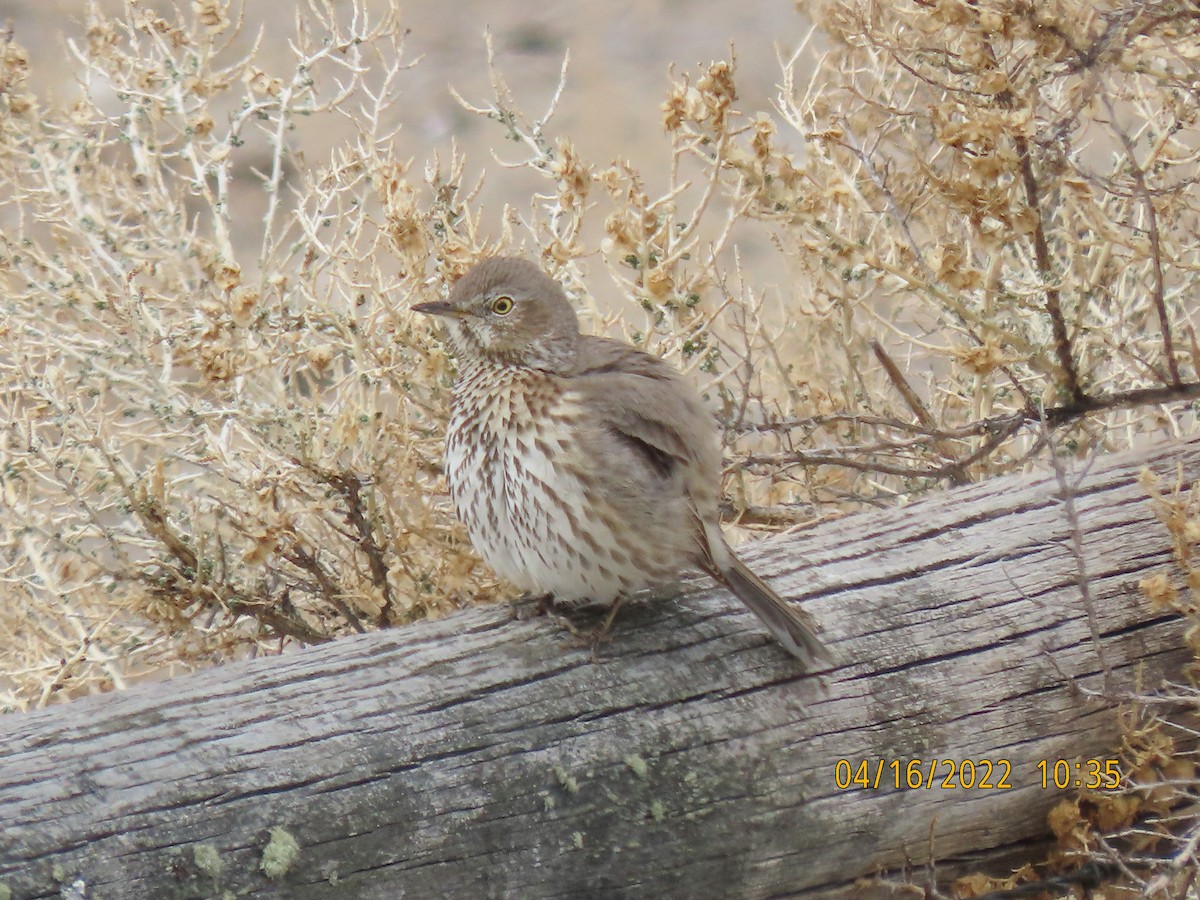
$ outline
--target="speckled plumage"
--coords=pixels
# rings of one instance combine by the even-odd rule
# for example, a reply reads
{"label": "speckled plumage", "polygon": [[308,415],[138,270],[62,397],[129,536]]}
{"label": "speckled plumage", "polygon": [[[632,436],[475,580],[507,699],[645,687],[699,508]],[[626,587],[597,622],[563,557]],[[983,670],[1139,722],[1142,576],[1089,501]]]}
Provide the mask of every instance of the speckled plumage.
{"label": "speckled plumage", "polygon": [[474,266],[454,287],[448,299],[413,308],[445,317],[459,368],[447,441],[446,469],[456,513],[466,525],[475,548],[496,573],[525,591],[552,594],[557,601],[604,603],[631,592],[672,583],[683,568],[700,568],[724,583],[751,608],[790,651],[807,664],[825,654],[804,613],[790,607],[741,563],[723,540],[718,517],[720,450],[715,423],[693,385],[667,363],[622,342],[579,334],[576,315],[558,284],[526,260],[498,256]]}

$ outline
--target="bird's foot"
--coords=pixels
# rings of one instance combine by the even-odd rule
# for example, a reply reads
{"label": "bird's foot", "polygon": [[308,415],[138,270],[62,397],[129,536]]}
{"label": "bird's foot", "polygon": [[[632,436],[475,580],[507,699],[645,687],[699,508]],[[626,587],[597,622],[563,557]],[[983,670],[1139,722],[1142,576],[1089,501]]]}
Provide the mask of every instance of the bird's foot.
{"label": "bird's foot", "polygon": [[527,621],[544,616],[551,618],[571,635],[573,646],[590,648],[594,661],[601,646],[611,641],[613,625],[623,599],[618,597],[604,614],[603,620],[596,625],[578,623],[578,619],[582,617],[595,621],[595,607],[587,609],[564,608],[555,604],[552,593],[537,594],[527,592],[510,602],[512,617],[518,621]]}
{"label": "bird's foot", "polygon": [[527,621],[541,616],[545,616],[555,611],[553,601],[553,594],[549,593],[535,594],[531,592],[527,592],[511,601],[513,617],[519,621]]}
{"label": "bird's foot", "polygon": [[598,661],[600,647],[612,641],[612,627],[621,604],[621,598],[618,597],[606,613],[600,624],[589,627],[581,627],[566,617],[562,617],[562,622],[567,631],[574,637],[577,646],[590,648],[593,662]]}

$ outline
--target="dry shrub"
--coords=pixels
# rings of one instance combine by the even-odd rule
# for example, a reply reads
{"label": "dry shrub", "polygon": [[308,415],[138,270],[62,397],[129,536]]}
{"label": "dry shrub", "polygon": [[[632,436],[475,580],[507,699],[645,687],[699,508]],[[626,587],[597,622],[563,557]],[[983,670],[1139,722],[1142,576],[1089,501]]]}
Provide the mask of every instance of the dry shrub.
{"label": "dry shrub", "polygon": [[[863,478],[886,491],[909,492],[933,479],[972,478],[1043,463],[1047,453],[1089,454],[1197,434],[1198,339],[1197,265],[1200,27],[1194,4],[934,0],[893,3],[807,2],[832,47],[805,93],[788,79],[780,107],[783,119],[806,135],[809,154],[802,165],[746,172],[784,226],[779,242],[807,273],[817,313],[840,317],[840,330],[822,333],[833,384],[845,387],[835,417],[852,408],[867,415],[845,421],[822,453],[854,454],[853,466],[867,463],[852,493],[864,499]],[[1195,802],[1195,687],[1189,683],[1124,696],[1121,790],[1088,792],[1058,804],[1048,821],[1060,847],[1045,868],[1026,867],[1005,879],[970,876],[955,883],[956,896],[1062,896],[1103,886],[1108,895],[1193,892],[1200,831]],[[1188,643],[1200,648],[1196,625],[1200,596],[1195,562],[1200,520],[1195,488],[1168,492],[1151,480],[1145,484],[1171,535],[1181,573],[1156,574],[1141,586],[1152,606],[1188,617]],[[820,458],[803,446],[796,456]]]}
{"label": "dry shrub", "polygon": [[[0,633],[5,633],[1,708],[14,709],[124,684],[132,677],[401,622],[503,590],[475,560],[449,510],[439,461],[452,366],[428,325],[406,313],[487,252],[526,252],[562,280],[597,330],[615,329],[696,373],[727,432],[729,519],[768,530],[1036,464],[1047,452],[1043,419],[1068,452],[1084,453],[1196,432],[1195,412],[1164,401],[1196,397],[1196,33],[1183,3],[815,2],[806,5],[822,30],[781,62],[781,91],[773,111],[739,109],[734,57],[675,76],[662,107],[670,163],[665,183],[647,184],[636,161],[588,161],[542,117],[526,117],[494,64],[492,99],[459,99],[494,122],[545,187],[525,212],[508,208],[492,227],[471,185],[504,169],[439,146],[417,163],[393,155],[408,61],[400,19],[371,5],[313,3],[298,14],[291,67],[272,71],[223,3],[205,0],[169,16],[131,4],[115,17],[91,7],[87,33],[70,47],[82,88],[78,101],[61,108],[28,93],[24,53],[10,35],[0,59],[0,280]],[[324,129],[346,134],[323,163],[304,158],[305,139]],[[633,307],[602,308],[584,286],[623,297]],[[798,73],[825,43],[811,81]],[[784,291],[758,270],[787,273]]]}
{"label": "dry shrub", "polygon": [[[1106,759],[1074,759],[1082,778],[1104,784],[1100,789],[1086,789],[1058,801],[1046,818],[1056,843],[1044,865],[1026,865],[1002,880],[972,874],[954,882],[957,897],[1062,896],[1079,892],[1104,896],[1185,896],[1191,892],[1197,873],[1197,852],[1200,847],[1200,809],[1195,802],[1199,781],[1196,754],[1197,661],[1184,670],[1185,681],[1137,688],[1120,696],[1119,714],[1122,742]],[[1159,571],[1140,581],[1140,591],[1152,612],[1179,615],[1187,624],[1186,641],[1200,660],[1200,486],[1185,487],[1181,476],[1167,489],[1159,477],[1146,470],[1140,479],[1170,537],[1177,572]],[[1081,688],[1081,703],[1096,694]],[[1109,784],[1119,772],[1119,785]],[[1062,777],[1056,765],[1054,781]]]}
{"label": "dry shrub", "polygon": [[[406,620],[463,596],[488,592],[444,503],[438,465],[447,379],[445,356],[393,306],[403,296],[390,265],[392,235],[373,212],[405,168],[390,157],[398,82],[408,65],[399,20],[316,4],[298,20],[292,69],[275,74],[261,70],[257,51],[234,52],[236,29],[223,5],[206,1],[174,21],[132,6],[115,19],[92,7],[85,41],[70,47],[85,91],[69,109],[45,109],[20,90],[23,60],[14,42],[8,45],[0,188],[5,226],[0,264],[4,287],[1,410],[4,602],[0,613],[8,707],[44,701],[65,687],[116,685],[165,665],[213,660],[281,643],[322,641],[344,631]],[[325,164],[301,173],[291,131],[313,117],[352,120],[351,139]],[[437,201],[453,205],[450,188]]]}

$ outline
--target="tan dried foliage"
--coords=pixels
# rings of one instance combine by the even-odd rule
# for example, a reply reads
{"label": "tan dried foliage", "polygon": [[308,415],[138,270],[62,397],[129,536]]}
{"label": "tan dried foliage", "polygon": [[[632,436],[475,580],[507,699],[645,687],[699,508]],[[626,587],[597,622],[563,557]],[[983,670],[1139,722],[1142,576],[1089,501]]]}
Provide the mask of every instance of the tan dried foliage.
{"label": "tan dried foliage", "polygon": [[[1200,487],[1189,487],[1182,471],[1167,489],[1160,477],[1145,469],[1139,478],[1173,546],[1176,567],[1145,577],[1138,585],[1152,612],[1177,614],[1184,619],[1186,640],[1196,658],[1183,670],[1184,683],[1166,683],[1123,693],[1118,713],[1122,743],[1108,758],[1066,760],[1064,772],[1085,778],[1101,776],[1106,782],[1114,764],[1120,773],[1120,785],[1084,790],[1055,804],[1046,818],[1057,845],[1047,862],[1021,879],[1026,894],[1039,884],[1061,891],[1073,885],[1109,896],[1184,894],[1200,869],[1200,807],[1194,802],[1199,781],[1196,759],[1196,684],[1200,655],[1200,581],[1195,564],[1200,546]],[[1081,704],[1089,692],[1081,689]]]}
{"label": "tan dried foliage", "polygon": [[[527,117],[492,59],[492,98],[459,102],[495,122],[515,159],[467,161],[455,147],[431,147],[423,160],[397,158],[392,137],[405,123],[402,93],[410,62],[400,15],[316,0],[297,12],[290,67],[269,63],[258,41],[239,42],[236,5],[202,0],[168,16],[131,4],[114,16],[91,6],[85,33],[69,45],[81,86],[78,99],[58,107],[26,90],[27,58],[10,35],[0,54],[0,634],[0,708],[21,708],[122,685],[146,673],[311,643],[504,594],[472,553],[447,503],[440,453],[453,366],[429,324],[407,313],[490,252],[526,252],[563,282],[595,330],[614,330],[696,373],[726,430],[728,519],[770,531],[1039,463],[1042,409],[1074,453],[1196,431],[1194,411],[1156,401],[1188,396],[1196,376],[1196,34],[1183,5],[986,2],[803,3],[822,30],[781,61],[781,89],[773,110],[741,109],[734,56],[674,76],[666,96],[632,99],[662,106],[668,177],[650,182],[638,160],[590,160],[549,125],[566,80],[542,117]],[[545,186],[528,207],[493,218],[477,203],[480,178],[504,179],[506,165],[537,173]],[[305,160],[300,125],[320,121],[348,135],[324,161]],[[772,287],[742,261],[749,246],[781,263],[787,288]],[[601,284],[630,300],[633,312],[600,308],[587,289]]]}

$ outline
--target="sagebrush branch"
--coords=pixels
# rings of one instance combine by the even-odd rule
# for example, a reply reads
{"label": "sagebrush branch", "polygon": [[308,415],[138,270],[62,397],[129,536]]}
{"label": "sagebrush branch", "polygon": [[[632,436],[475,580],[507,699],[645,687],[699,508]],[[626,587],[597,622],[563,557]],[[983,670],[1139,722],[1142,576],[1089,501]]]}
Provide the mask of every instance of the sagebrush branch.
{"label": "sagebrush branch", "polygon": [[[984,458],[1025,427],[1042,423],[1052,427],[1059,427],[1094,413],[1200,399],[1200,381],[1137,389],[1093,396],[1089,395],[1059,406],[1001,414],[959,426],[934,427],[927,420],[914,423],[874,416],[829,415],[762,423],[745,423],[737,430],[787,433],[793,431],[808,432],[838,424],[860,425],[886,432],[900,432],[918,436],[900,440],[882,439],[871,445],[846,446],[832,450],[818,451],[794,450],[770,454],[747,454],[727,466],[727,471],[763,466],[830,465],[905,477],[938,478],[951,477]],[[875,455],[885,455],[892,459],[926,448],[939,448],[943,441],[985,435],[985,442],[965,457],[933,465],[903,465],[878,459]]]}

